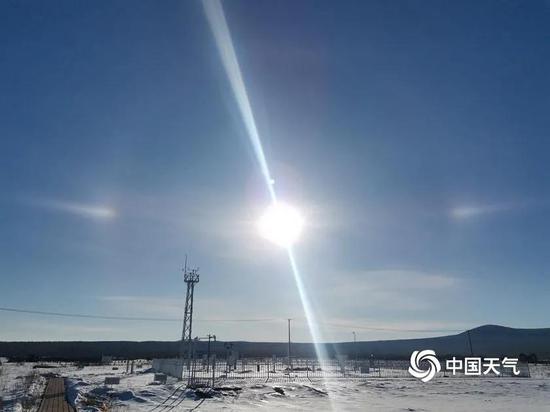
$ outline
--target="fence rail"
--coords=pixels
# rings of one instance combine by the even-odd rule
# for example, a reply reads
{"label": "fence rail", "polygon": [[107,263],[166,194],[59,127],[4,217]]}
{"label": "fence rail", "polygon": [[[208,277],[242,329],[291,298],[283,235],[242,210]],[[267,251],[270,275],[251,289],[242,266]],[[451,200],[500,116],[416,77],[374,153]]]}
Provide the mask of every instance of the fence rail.
{"label": "fence rail", "polygon": [[[314,359],[294,359],[289,363],[287,358],[231,359],[223,360],[212,358],[209,363],[206,359],[193,359],[188,370],[185,360],[175,359],[154,360],[153,368],[168,375],[187,380],[197,386],[210,386],[239,381],[277,382],[348,379],[398,378],[412,378],[408,371],[410,365],[409,361],[401,360],[387,360],[373,359],[359,360],[337,359],[320,360]],[[518,363],[517,368],[521,374],[515,376],[509,368],[497,368],[500,374],[474,376],[478,378],[491,377],[530,377],[528,363]],[[446,363],[443,358],[440,362],[443,369],[435,376],[471,378],[462,372],[453,372],[446,369]]]}

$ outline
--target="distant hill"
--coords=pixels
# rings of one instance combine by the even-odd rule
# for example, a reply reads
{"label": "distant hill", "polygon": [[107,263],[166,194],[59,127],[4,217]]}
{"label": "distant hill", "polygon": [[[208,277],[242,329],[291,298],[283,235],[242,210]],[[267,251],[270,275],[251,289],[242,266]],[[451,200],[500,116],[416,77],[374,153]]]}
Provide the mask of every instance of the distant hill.
{"label": "distant hill", "polygon": [[[0,342],[0,357],[23,359],[79,360],[93,361],[100,359],[102,354],[123,358],[175,357],[178,352],[179,342],[153,341],[138,342],[128,341],[106,341],[90,342]],[[434,349],[439,356],[456,355],[470,355],[470,350],[467,331],[459,334],[432,338],[393,340],[323,344],[329,355],[344,354],[352,357],[356,352],[360,358],[367,357],[372,354],[378,358],[408,358],[413,350]],[[550,328],[538,329],[517,329],[493,325],[486,325],[470,330],[473,351],[476,356],[518,356],[522,354],[534,354],[540,359],[550,359]],[[254,357],[287,356],[287,343],[275,342],[241,342],[230,342],[241,356]],[[292,355],[298,357],[314,357],[314,346],[310,343],[292,343]],[[226,342],[216,342],[211,345],[212,352],[223,357],[226,353]],[[206,352],[206,341],[197,342],[197,352],[199,356]]]}

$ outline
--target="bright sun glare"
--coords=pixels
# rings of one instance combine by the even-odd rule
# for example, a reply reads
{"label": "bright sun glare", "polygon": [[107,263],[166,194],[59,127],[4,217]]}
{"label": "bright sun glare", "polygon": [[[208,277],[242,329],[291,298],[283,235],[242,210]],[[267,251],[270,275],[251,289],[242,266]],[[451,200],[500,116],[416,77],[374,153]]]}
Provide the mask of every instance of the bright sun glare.
{"label": "bright sun glare", "polygon": [[302,217],[296,208],[286,204],[277,202],[268,207],[259,220],[258,225],[260,233],[263,237],[280,246],[285,247],[291,247],[299,238],[303,228],[304,222]]}

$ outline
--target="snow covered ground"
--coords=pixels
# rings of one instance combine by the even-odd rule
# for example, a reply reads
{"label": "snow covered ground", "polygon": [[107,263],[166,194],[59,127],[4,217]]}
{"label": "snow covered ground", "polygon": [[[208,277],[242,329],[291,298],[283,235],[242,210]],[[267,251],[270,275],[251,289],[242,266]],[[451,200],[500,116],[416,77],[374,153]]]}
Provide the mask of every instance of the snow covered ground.
{"label": "snow covered ground", "polygon": [[15,364],[6,363],[6,359],[0,358],[2,365],[0,368],[0,411],[32,411],[37,409],[42,394],[44,390],[46,379],[41,374],[44,370],[34,368],[35,364],[31,363]]}
{"label": "snow covered ground", "polygon": [[[66,377],[69,400],[80,410],[98,411],[102,405],[108,404],[110,411],[181,411],[193,409],[203,411],[225,410],[229,411],[272,410],[357,411],[361,410],[384,411],[550,411],[550,366],[539,366],[531,367],[532,378],[450,378],[437,377],[426,384],[414,379],[392,378],[373,378],[366,380],[337,380],[325,383],[318,381],[278,383],[256,383],[232,380],[220,384],[219,390],[186,391],[177,380],[169,377],[166,384],[153,384],[154,373],[148,369],[149,365],[145,364],[132,375],[126,375],[126,366],[88,366],[81,368],[72,365],[49,369],[33,369],[33,364],[22,364],[4,364],[1,390],[9,396],[10,404],[2,410],[15,411],[23,410],[17,402],[13,402],[14,397],[23,396],[25,377],[35,371],[42,373],[54,372]],[[120,384],[105,387],[104,383],[105,377],[121,377]],[[40,377],[30,387],[34,393],[43,389],[44,378]]]}

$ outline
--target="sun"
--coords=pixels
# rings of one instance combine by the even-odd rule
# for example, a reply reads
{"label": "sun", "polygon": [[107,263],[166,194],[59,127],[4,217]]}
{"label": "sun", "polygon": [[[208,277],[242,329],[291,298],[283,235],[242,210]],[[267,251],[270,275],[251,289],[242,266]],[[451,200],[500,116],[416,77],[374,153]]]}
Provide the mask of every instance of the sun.
{"label": "sun", "polygon": [[260,218],[258,222],[258,228],[261,236],[270,241],[282,247],[288,248],[294,244],[299,239],[304,225],[304,221],[301,215],[297,209],[287,204],[277,202],[268,207],[264,213]]}

